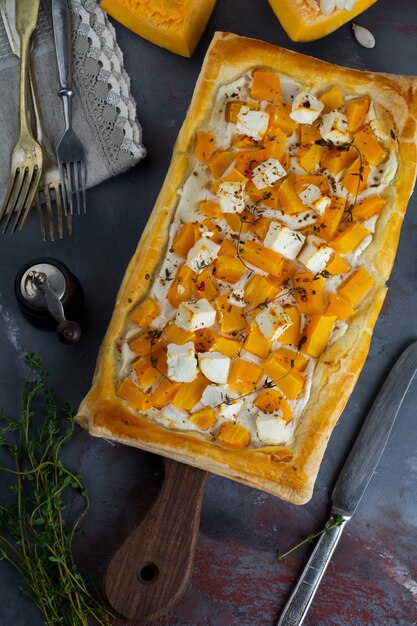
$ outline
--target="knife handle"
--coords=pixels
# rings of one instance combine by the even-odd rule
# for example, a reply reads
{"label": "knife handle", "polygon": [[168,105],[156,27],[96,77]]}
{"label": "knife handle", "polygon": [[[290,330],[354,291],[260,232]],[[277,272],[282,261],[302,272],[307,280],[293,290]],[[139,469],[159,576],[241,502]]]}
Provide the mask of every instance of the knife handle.
{"label": "knife handle", "polygon": [[[323,533],[319,539],[307,564],[299,579],[295,588],[289,599],[276,626],[298,626],[302,624],[316,592],[325,571],[342,533],[345,523],[341,525],[334,526],[328,531]],[[333,525],[337,516],[332,515],[329,521],[329,525]]]}

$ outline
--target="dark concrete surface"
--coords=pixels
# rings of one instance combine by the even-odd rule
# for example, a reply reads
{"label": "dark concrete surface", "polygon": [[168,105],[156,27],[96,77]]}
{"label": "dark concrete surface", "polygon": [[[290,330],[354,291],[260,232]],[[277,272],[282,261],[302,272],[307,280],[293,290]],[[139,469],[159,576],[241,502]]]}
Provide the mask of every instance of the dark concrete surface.
{"label": "dark concrete surface", "polygon": [[[281,28],[266,0],[219,0],[196,54],[189,60],[174,55],[143,40],[115,23],[143,128],[148,157],[137,168],[88,192],[88,216],[76,219],[73,237],[53,243],[40,243],[36,215],[32,215],[22,233],[0,239],[0,406],[17,415],[25,350],[41,352],[59,398],[76,406],[89,388],[99,346],[109,320],[120,281],[164,179],[175,138],[182,124],[205,51],[215,30],[225,30],[259,38],[347,66],[369,70],[417,74],[417,5],[415,0],[381,0],[356,21],[372,30],[378,43],[373,51],[362,48],[353,38],[349,24],[324,40],[308,44],[293,44]],[[417,337],[417,197],[410,202],[386,302],[374,333],[370,354],[355,391],[329,443],[311,503],[298,508],[266,494],[212,475],[205,493],[196,559],[190,587],[177,607],[153,626],[269,626],[274,624],[310,552],[310,545],[280,563],[275,556],[275,548],[287,549],[308,534],[318,530],[327,518],[333,482],[375,393],[400,351]],[[417,385],[412,385],[385,453],[354,519],[346,529],[305,622],[306,626],[410,626],[417,623],[417,442],[416,413]],[[81,569],[99,586],[106,561],[152,502],[161,480],[161,459],[137,450],[111,445],[79,431],[67,454],[73,466],[85,476],[93,506],[76,545],[76,557]],[[55,256],[68,265],[81,281],[86,291],[86,308],[81,322],[84,337],[76,348],[60,345],[53,334],[34,329],[22,318],[13,295],[13,278],[22,264],[39,255]],[[39,626],[42,622],[35,608],[19,594],[14,571],[0,563],[0,626]]]}

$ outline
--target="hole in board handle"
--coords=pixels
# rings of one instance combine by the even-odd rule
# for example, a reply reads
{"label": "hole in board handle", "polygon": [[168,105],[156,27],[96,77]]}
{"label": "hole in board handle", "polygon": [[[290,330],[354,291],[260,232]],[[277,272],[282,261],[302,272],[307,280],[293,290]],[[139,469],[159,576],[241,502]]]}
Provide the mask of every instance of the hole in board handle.
{"label": "hole in board handle", "polygon": [[148,562],[143,565],[138,574],[138,579],[142,582],[146,584],[150,584],[156,581],[158,577],[159,573],[158,567],[153,562]]}

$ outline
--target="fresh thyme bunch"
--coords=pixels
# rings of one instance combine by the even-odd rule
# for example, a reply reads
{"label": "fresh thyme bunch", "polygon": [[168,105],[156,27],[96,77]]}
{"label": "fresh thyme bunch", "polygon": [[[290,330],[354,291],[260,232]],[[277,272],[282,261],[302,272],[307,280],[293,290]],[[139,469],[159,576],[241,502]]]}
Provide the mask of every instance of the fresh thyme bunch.
{"label": "fresh thyme bunch", "polygon": [[[89,509],[89,500],[80,478],[63,465],[60,456],[61,448],[71,438],[74,428],[71,408],[67,405],[62,408],[63,417],[58,417],[58,408],[39,355],[30,352],[26,357],[28,375],[23,385],[21,419],[15,420],[0,412],[0,472],[7,472],[10,479],[10,495],[0,503],[0,559],[11,563],[19,573],[24,582],[24,589],[40,609],[45,625],[84,626],[94,623],[109,626],[111,617],[99,599],[89,591],[73,560],[72,553],[72,544],[81,520]],[[65,518],[66,497],[71,490],[77,492],[83,501],[83,510],[70,525]]]}

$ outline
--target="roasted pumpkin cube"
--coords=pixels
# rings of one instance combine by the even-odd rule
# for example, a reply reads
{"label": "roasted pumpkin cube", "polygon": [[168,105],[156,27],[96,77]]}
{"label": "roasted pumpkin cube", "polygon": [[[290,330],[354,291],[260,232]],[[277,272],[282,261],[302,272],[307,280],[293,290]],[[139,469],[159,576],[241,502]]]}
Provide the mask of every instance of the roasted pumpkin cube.
{"label": "roasted pumpkin cube", "polygon": [[252,173],[255,168],[268,158],[265,147],[261,147],[255,150],[248,150],[242,151],[237,153],[236,158],[235,169],[239,172],[246,178],[249,179],[252,177]]}
{"label": "roasted pumpkin cube", "polygon": [[335,147],[330,149],[326,149],[322,152],[321,159],[321,167],[333,175],[337,175],[351,165],[357,158],[357,153],[354,148],[346,149],[343,145],[343,149],[340,147]]}
{"label": "roasted pumpkin cube", "polygon": [[249,212],[244,210],[241,214],[233,213],[227,213],[223,214],[223,217],[226,221],[229,226],[234,232],[243,234],[249,231],[250,226],[252,221],[254,221],[254,217],[251,215],[249,215]]}
{"label": "roasted pumpkin cube", "polygon": [[355,223],[341,232],[338,236],[331,240],[331,246],[336,250],[342,254],[347,254],[357,248],[364,238],[370,234],[370,231],[363,226],[360,222],[355,222]]}
{"label": "roasted pumpkin cube", "polygon": [[269,127],[269,128],[264,138],[264,145],[266,154],[265,158],[268,159],[273,158],[281,160],[284,155],[286,148],[287,135],[278,127]]}
{"label": "roasted pumpkin cube", "polygon": [[135,361],[132,366],[135,371],[138,385],[143,391],[147,391],[153,385],[159,381],[163,377],[167,370],[166,359],[166,350],[160,350],[157,352],[152,351],[152,354],[140,357]]}
{"label": "roasted pumpkin cube", "polygon": [[343,178],[343,184],[349,194],[354,196],[359,193],[360,193],[366,188],[370,170],[369,164],[363,159],[357,158],[348,168]]}
{"label": "roasted pumpkin cube", "polygon": [[272,353],[264,363],[264,370],[266,374],[288,399],[296,399],[303,389],[305,382],[305,378],[301,373],[294,369],[293,369],[273,354]]}
{"label": "roasted pumpkin cube", "polygon": [[199,427],[200,429],[205,431],[214,426],[216,422],[216,415],[214,409],[210,407],[204,407],[204,408],[194,413],[189,417],[190,421]]}
{"label": "roasted pumpkin cube", "polygon": [[299,371],[304,371],[307,365],[308,360],[301,352],[297,350],[297,351],[282,347],[274,352],[276,358],[282,361],[290,367],[290,369],[295,369]]}
{"label": "roasted pumpkin cube", "polygon": [[325,210],[323,215],[319,217],[316,223],[316,234],[327,241],[332,240],[336,233],[344,214],[346,205],[346,200],[343,198],[339,198],[333,197],[329,206]]}
{"label": "roasted pumpkin cube", "polygon": [[369,110],[370,104],[370,100],[368,96],[364,96],[349,100],[346,104],[346,115],[348,123],[348,127],[351,132],[355,133],[364,123],[365,118]]}
{"label": "roasted pumpkin cube", "polygon": [[363,200],[354,206],[352,210],[352,215],[355,219],[362,220],[367,220],[377,214],[383,209],[386,204],[386,199],[379,196],[372,196]]}
{"label": "roasted pumpkin cube", "polygon": [[[266,109],[266,110],[270,117],[270,125],[280,128],[287,136],[294,133],[298,126],[297,122],[296,122],[288,115],[291,111],[291,106],[280,102],[276,102],[273,104],[269,104]],[[269,134],[269,128],[267,132]]]}
{"label": "roasted pumpkin cube", "polygon": [[227,256],[236,257],[237,255],[237,247],[235,242],[229,239],[225,239],[220,243],[220,248],[218,252],[218,256]]}
{"label": "roasted pumpkin cube", "polygon": [[308,322],[305,333],[306,337],[306,340],[303,346],[303,350],[308,354],[314,358],[318,358],[324,351],[328,343],[332,331],[337,318],[336,316],[318,315],[313,315]]}
{"label": "roasted pumpkin cube", "polygon": [[199,209],[202,214],[215,219],[221,219],[223,215],[221,209],[220,204],[216,202],[208,200],[205,200],[200,203]]}
{"label": "roasted pumpkin cube", "polygon": [[240,424],[233,422],[227,422],[222,424],[217,439],[222,446],[232,449],[241,449],[246,447],[249,445],[251,437],[249,430]]}
{"label": "roasted pumpkin cube", "polygon": [[174,343],[178,345],[182,345],[190,341],[194,340],[195,333],[191,331],[186,330],[179,327],[174,323],[169,323],[164,329],[162,335],[162,339],[166,341],[166,343]]}
{"label": "roasted pumpkin cube", "polygon": [[154,389],[150,395],[150,399],[153,407],[161,409],[168,405],[173,399],[181,384],[181,383],[172,381],[167,378],[163,378],[159,385]]}
{"label": "roasted pumpkin cube", "polygon": [[341,296],[336,294],[331,293],[329,297],[328,305],[326,311],[326,316],[336,316],[340,320],[346,320],[354,314],[354,309],[352,304],[347,300]]}
{"label": "roasted pumpkin cube", "polygon": [[301,200],[297,192],[295,187],[295,183],[296,179],[294,175],[290,175],[283,181],[279,188],[278,193],[279,202],[286,213],[293,214],[305,211],[306,207]]}
{"label": "roasted pumpkin cube", "polygon": [[167,342],[165,338],[161,335],[160,331],[150,329],[143,333],[138,337],[132,340],[129,344],[130,349],[134,352],[139,356],[144,356],[150,354],[153,349],[156,352],[166,346]]}
{"label": "roasted pumpkin cube", "polygon": [[229,298],[230,292],[217,297],[215,301],[215,307],[216,307],[219,325],[221,332],[225,334],[229,334],[236,332],[245,328],[247,323],[244,313],[244,309],[230,303]]}
{"label": "roasted pumpkin cube", "polygon": [[125,379],[117,388],[117,395],[121,398],[128,402],[130,408],[135,409],[139,411],[144,411],[149,410],[152,406],[151,400],[149,398],[142,390],[129,379]]}
{"label": "roasted pumpkin cube", "polygon": [[306,148],[301,148],[299,154],[299,161],[301,166],[306,172],[311,173],[320,163],[322,156],[322,150],[320,146],[316,144],[313,144]]}
{"label": "roasted pumpkin cube", "polygon": [[240,254],[241,258],[248,263],[265,271],[273,276],[279,277],[283,271],[284,263],[284,257],[277,253],[251,240],[248,240],[243,243],[240,248]]}
{"label": "roasted pumpkin cube", "polygon": [[226,106],[226,121],[233,123],[237,123],[239,113],[242,106],[246,106],[253,110],[259,110],[259,102],[253,102],[249,101],[245,102],[239,101],[231,101]]}
{"label": "roasted pumpkin cube", "polygon": [[250,326],[249,332],[245,340],[243,345],[244,349],[262,358],[266,358],[270,352],[271,346],[270,342],[266,339],[259,329],[257,322],[252,322]]}
{"label": "roasted pumpkin cube", "polygon": [[370,125],[368,124],[356,133],[354,137],[354,144],[359,150],[366,161],[371,165],[376,165],[382,162],[386,156],[386,150],[381,146]]}
{"label": "roasted pumpkin cube", "polygon": [[203,328],[195,331],[194,336],[195,350],[198,352],[207,352],[211,349],[214,348],[216,340],[218,336],[211,328]]}
{"label": "roasted pumpkin cube", "polygon": [[240,182],[244,184],[244,185],[248,182],[248,178],[240,171],[234,167],[229,171],[229,173],[213,183],[211,187],[211,191],[215,194],[218,193],[220,186],[221,185],[226,182]]}
{"label": "roasted pumpkin cube", "polygon": [[272,222],[272,219],[264,217],[260,217],[255,221],[251,227],[251,230],[258,236],[261,241],[265,241],[264,240],[267,234],[270,226]]}
{"label": "roasted pumpkin cube", "polygon": [[157,302],[151,298],[148,298],[139,305],[134,312],[131,317],[131,321],[143,328],[147,328],[160,313],[160,308]]}
{"label": "roasted pumpkin cube", "polygon": [[200,372],[194,381],[187,383],[181,383],[172,401],[175,406],[190,411],[200,399],[205,389],[209,382]]}
{"label": "roasted pumpkin cube", "polygon": [[295,274],[293,279],[294,283],[294,296],[300,311],[300,313],[308,315],[323,314],[325,309],[324,296],[324,278],[321,276],[315,276],[309,272]]}
{"label": "roasted pumpkin cube", "polygon": [[326,271],[331,275],[336,275],[346,273],[350,271],[350,266],[348,262],[336,251],[332,258],[326,266]]}
{"label": "roasted pumpkin cube", "polygon": [[287,423],[291,421],[292,417],[292,412],[285,398],[279,390],[272,388],[262,390],[256,398],[253,403],[258,409],[264,413],[270,414],[279,411],[282,413],[282,417]]}
{"label": "roasted pumpkin cube", "polygon": [[217,243],[221,242],[221,237],[219,228],[215,225],[213,221],[209,219],[205,219],[199,226],[199,235],[206,237]]}
{"label": "roasted pumpkin cube", "polygon": [[185,264],[178,268],[176,276],[168,290],[167,297],[173,307],[178,308],[179,304],[192,299],[193,295],[193,280],[197,280],[198,275],[194,272]]}
{"label": "roasted pumpkin cube", "polygon": [[339,295],[347,300],[353,305],[357,305],[369,291],[375,283],[374,279],[362,266],[350,276],[348,278],[338,290]]}
{"label": "roasted pumpkin cube", "polygon": [[214,284],[211,277],[212,276],[210,268],[205,268],[198,276],[193,282],[193,286],[194,298],[197,300],[204,298],[210,301],[217,296],[218,292],[217,288]]}
{"label": "roasted pumpkin cube", "polygon": [[211,158],[207,163],[208,166],[213,176],[217,179],[223,176],[225,172],[235,159],[236,155],[233,151],[216,151]]}
{"label": "roasted pumpkin cube", "polygon": [[215,148],[215,137],[213,133],[203,131],[199,131],[197,134],[196,143],[195,147],[194,154],[197,159],[205,162],[211,159],[213,155]]}
{"label": "roasted pumpkin cube", "polygon": [[325,92],[320,96],[320,100],[324,103],[325,107],[324,111],[327,112],[337,109],[342,108],[344,104],[344,100],[343,96],[340,91],[340,90],[337,86],[333,86]]}
{"label": "roasted pumpkin cube", "polygon": [[279,342],[284,344],[288,344],[298,346],[300,341],[301,314],[298,306],[288,306],[284,307],[285,313],[291,318],[292,324],[279,338]]}
{"label": "roasted pumpkin cube", "polygon": [[172,246],[175,253],[182,258],[186,258],[189,251],[195,244],[200,237],[198,225],[192,222],[189,222],[182,224],[175,236]]}
{"label": "roasted pumpkin cube", "polygon": [[259,70],[255,70],[252,75],[251,93],[251,97],[257,100],[275,100],[279,98],[281,94],[281,90],[280,79],[278,73]]}
{"label": "roasted pumpkin cube", "polygon": [[240,280],[247,270],[241,260],[233,256],[219,255],[215,262],[215,274],[218,279],[234,284]]}
{"label": "roasted pumpkin cube", "polygon": [[231,358],[236,357],[239,355],[242,348],[241,342],[236,340],[217,335],[214,342],[213,346],[214,350],[215,350]]}
{"label": "roasted pumpkin cube", "polygon": [[235,358],[232,362],[229,373],[228,382],[229,387],[241,394],[247,394],[254,390],[257,383],[262,374],[262,367],[261,367],[255,363],[239,358]]}

